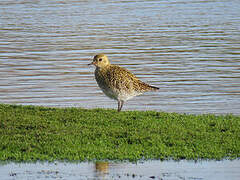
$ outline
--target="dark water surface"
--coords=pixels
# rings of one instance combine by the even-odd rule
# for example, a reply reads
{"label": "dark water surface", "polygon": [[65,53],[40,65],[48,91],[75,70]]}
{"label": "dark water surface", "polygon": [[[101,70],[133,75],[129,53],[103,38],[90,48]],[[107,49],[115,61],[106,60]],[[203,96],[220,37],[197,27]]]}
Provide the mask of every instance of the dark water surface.
{"label": "dark water surface", "polygon": [[94,0],[90,1],[70,0],[38,0],[34,1],[26,0],[0,0],[0,103],[26,104],[63,107],[74,106],[88,108],[102,107],[107,108],[116,108],[116,102],[105,97],[97,86],[93,74],[94,68],[86,66],[95,54],[103,52],[107,54],[112,63],[128,68],[142,80],[160,88],[160,92],[147,93],[130,101],[124,106],[124,110],[151,110],[187,113],[210,113],[223,114],[227,113],[240,114],[240,5],[239,0],[192,0],[152,1],[148,0],[132,1],[108,1]]}
{"label": "dark water surface", "polygon": [[235,160],[231,161],[227,160],[219,161],[202,161],[196,162],[183,160],[178,162],[172,161],[148,161],[136,164],[130,163],[99,162],[95,163],[88,162],[82,163],[66,163],[62,162],[46,163],[12,163],[0,164],[0,179],[9,180],[19,180],[17,179],[26,180],[39,179],[45,180],[49,179],[84,180],[95,180],[130,179],[137,179],[144,180],[148,179],[167,180],[240,180],[240,160]]}

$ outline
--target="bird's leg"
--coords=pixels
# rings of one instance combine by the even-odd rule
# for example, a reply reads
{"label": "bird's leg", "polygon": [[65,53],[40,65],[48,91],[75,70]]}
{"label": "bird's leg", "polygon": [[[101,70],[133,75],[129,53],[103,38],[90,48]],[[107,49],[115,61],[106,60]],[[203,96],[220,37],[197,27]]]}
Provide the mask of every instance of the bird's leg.
{"label": "bird's leg", "polygon": [[124,101],[122,100],[118,100],[118,112],[120,112],[124,103]]}
{"label": "bird's leg", "polygon": [[118,100],[118,112],[122,111],[121,110],[122,104],[121,100]]}

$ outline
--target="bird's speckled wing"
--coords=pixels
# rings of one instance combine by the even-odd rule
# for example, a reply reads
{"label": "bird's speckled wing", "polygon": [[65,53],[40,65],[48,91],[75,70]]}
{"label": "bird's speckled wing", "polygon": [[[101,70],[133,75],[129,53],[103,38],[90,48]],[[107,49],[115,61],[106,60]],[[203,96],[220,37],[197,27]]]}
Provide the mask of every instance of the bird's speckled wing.
{"label": "bird's speckled wing", "polygon": [[155,87],[149,85],[141,81],[134,75],[131,72],[126,69],[116,65],[110,65],[110,66],[101,70],[99,70],[98,74],[98,77],[101,77],[95,80],[102,82],[105,86],[105,87],[108,86],[109,88],[127,92],[133,92],[131,91],[139,92],[139,93],[147,91],[151,91],[155,90]]}

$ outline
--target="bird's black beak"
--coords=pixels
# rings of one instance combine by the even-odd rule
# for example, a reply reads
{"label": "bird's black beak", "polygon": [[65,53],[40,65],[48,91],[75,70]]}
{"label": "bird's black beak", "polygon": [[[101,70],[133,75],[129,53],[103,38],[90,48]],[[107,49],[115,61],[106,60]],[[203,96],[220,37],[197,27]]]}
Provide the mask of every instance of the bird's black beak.
{"label": "bird's black beak", "polygon": [[93,62],[92,62],[88,64],[88,66],[93,65]]}

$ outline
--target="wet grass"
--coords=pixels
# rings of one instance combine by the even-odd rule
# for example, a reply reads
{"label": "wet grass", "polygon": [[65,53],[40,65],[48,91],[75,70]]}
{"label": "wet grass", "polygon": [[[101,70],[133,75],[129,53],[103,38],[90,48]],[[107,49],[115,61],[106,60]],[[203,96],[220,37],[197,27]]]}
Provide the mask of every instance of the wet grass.
{"label": "wet grass", "polygon": [[234,159],[240,157],[240,117],[231,115],[217,116],[211,114],[205,115],[191,115],[150,111],[129,111],[117,113],[115,110],[93,109],[92,110],[76,108],[53,108],[29,106],[5,105],[0,103],[0,160],[28,161],[45,160],[78,160],[82,161],[89,160],[125,160],[134,161],[142,159],[224,159],[222,158]]}

